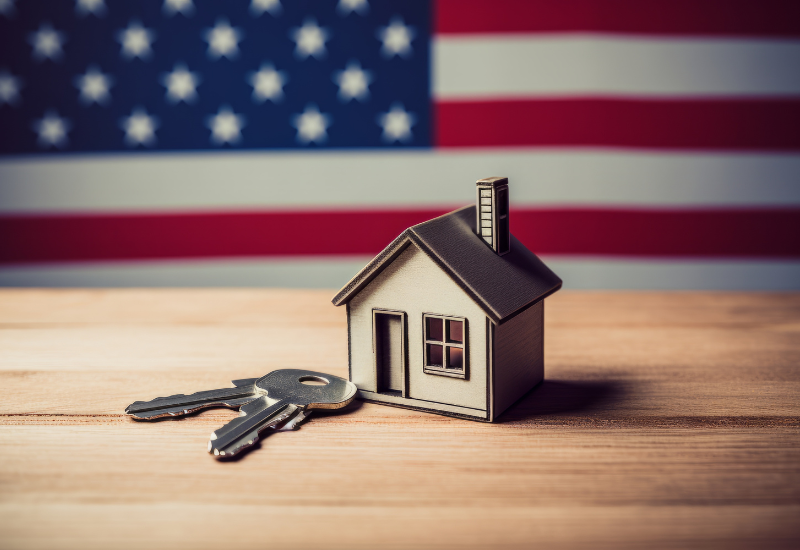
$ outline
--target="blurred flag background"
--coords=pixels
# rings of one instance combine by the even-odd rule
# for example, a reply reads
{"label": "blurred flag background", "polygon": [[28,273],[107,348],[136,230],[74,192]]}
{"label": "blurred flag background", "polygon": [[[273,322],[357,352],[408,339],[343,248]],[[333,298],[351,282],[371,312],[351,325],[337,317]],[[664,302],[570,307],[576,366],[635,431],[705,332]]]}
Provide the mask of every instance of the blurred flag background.
{"label": "blurred flag background", "polygon": [[794,1],[491,0],[229,0],[53,1],[0,0],[0,286],[341,286],[404,228],[473,201],[475,180],[496,174],[510,177],[512,233],[550,264],[570,288],[800,289],[800,4]]}

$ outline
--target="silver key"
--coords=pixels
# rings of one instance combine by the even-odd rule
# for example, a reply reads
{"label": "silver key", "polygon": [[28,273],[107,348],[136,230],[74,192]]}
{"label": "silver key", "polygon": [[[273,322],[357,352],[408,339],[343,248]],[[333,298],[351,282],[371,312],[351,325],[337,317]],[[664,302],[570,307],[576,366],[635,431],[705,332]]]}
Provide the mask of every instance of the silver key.
{"label": "silver key", "polygon": [[188,395],[176,395],[168,397],[160,397],[147,402],[137,401],[128,406],[124,412],[138,420],[152,420],[168,416],[182,416],[206,408],[214,408],[223,407],[236,409],[260,397],[263,393],[255,389],[256,378],[233,380],[234,388],[203,391]]}
{"label": "silver key", "polygon": [[345,379],[322,373],[296,369],[285,369],[273,372],[259,379],[253,378],[233,381],[234,387],[199,392],[192,394],[157,398],[148,402],[138,401],[128,406],[124,412],[138,420],[150,420],[170,416],[180,416],[206,408],[219,407],[240,408],[240,416],[212,434],[208,450],[218,458],[228,458],[255,444],[261,432],[269,428],[277,430],[293,430],[311,413],[311,409],[334,409],[344,407],[352,401],[357,391],[355,385]]}
{"label": "silver key", "polygon": [[219,458],[228,458],[234,456],[256,443],[262,431],[292,418],[296,415],[314,409],[335,409],[343,407],[350,403],[356,395],[357,389],[353,383],[338,377],[316,372],[296,369],[285,369],[272,372],[254,383],[257,390],[261,391],[265,394],[241,407],[240,416],[213,433],[209,442],[208,450]]}

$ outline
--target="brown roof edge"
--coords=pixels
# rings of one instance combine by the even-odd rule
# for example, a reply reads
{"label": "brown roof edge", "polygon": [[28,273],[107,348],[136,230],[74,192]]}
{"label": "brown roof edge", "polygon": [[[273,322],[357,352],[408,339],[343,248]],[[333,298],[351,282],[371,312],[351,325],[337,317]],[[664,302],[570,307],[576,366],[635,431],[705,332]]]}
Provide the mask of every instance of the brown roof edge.
{"label": "brown roof edge", "polygon": [[336,294],[332,300],[333,305],[339,306],[349,301],[351,297],[372,281],[382,270],[382,266],[391,262],[411,244],[410,232],[407,228],[363,268]]}

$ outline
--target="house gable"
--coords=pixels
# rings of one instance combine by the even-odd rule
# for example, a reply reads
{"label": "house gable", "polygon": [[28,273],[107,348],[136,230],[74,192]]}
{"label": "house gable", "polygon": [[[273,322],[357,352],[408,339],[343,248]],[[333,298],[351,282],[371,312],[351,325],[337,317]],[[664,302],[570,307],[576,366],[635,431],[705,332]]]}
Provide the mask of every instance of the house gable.
{"label": "house gable", "polygon": [[422,250],[470,296],[494,322],[499,323],[550,295],[561,287],[562,281],[534,254],[511,235],[511,252],[501,257],[494,253],[475,233],[475,206],[468,206],[407,229],[367,265],[334,297],[333,302],[337,306],[349,301],[356,295],[389,264],[412,243]]}

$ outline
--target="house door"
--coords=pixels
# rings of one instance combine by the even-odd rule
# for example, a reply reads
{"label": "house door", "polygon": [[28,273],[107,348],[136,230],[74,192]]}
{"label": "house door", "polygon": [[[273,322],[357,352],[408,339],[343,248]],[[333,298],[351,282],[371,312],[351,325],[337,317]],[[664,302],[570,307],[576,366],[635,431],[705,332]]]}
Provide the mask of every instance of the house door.
{"label": "house door", "polygon": [[405,350],[405,313],[397,311],[386,311],[374,310],[373,315],[375,363],[376,367],[377,391],[395,393],[404,397],[406,393],[405,374],[406,357]]}

